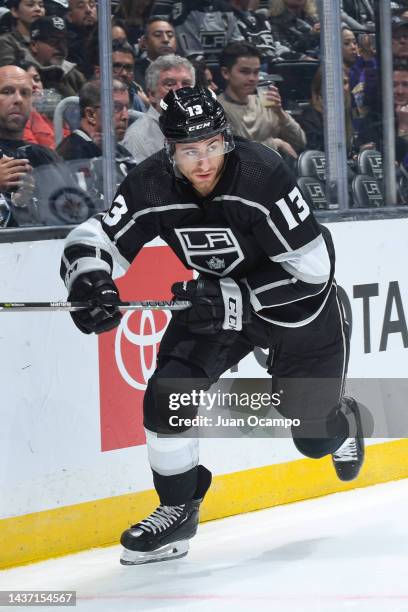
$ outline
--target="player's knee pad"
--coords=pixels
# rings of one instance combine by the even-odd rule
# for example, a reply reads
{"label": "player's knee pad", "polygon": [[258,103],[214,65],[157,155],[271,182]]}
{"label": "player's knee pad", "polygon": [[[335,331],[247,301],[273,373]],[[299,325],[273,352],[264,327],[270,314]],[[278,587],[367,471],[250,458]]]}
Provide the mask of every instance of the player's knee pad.
{"label": "player's knee pad", "polygon": [[208,389],[211,384],[203,371],[198,367],[177,359],[169,359],[157,369],[149,381],[144,398],[144,425],[148,430],[164,434],[175,434],[185,432],[192,427],[191,421],[197,414],[199,406],[199,398],[198,393],[200,389]]}

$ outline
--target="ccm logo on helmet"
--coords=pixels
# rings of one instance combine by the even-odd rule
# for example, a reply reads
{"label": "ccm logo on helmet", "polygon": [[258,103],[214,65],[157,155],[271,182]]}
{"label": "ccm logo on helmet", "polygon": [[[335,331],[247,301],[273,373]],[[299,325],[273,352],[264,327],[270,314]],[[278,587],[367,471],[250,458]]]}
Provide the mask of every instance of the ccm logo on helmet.
{"label": "ccm logo on helmet", "polygon": [[188,132],[196,131],[210,126],[211,124],[211,122],[207,122],[199,124],[192,126],[191,125],[188,129]]}

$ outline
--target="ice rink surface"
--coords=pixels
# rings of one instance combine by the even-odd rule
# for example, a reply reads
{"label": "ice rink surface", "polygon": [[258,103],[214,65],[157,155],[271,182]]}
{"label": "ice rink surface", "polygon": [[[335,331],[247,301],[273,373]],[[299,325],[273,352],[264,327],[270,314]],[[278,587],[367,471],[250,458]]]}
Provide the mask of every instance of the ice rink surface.
{"label": "ice rink surface", "polygon": [[77,607],[51,608],[4,607],[0,609],[79,610],[83,612],[125,612],[132,611],[179,612],[183,610],[195,612],[237,611],[318,612],[356,611],[361,612],[393,612],[408,611],[408,479],[223,519],[201,525],[197,536],[192,540],[188,556],[182,559],[140,566],[125,567],[119,564],[120,546],[97,549],[57,559],[0,572],[0,590],[55,590],[64,589],[77,591]]}

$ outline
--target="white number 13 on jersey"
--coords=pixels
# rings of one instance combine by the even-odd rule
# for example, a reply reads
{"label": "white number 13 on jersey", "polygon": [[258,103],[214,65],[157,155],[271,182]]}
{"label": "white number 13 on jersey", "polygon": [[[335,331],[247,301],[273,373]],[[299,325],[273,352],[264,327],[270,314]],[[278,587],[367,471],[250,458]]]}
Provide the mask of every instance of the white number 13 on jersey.
{"label": "white number 13 on jersey", "polygon": [[111,227],[117,224],[121,220],[122,216],[126,214],[128,210],[126,203],[123,196],[119,195],[115,200],[110,210],[104,215],[103,220],[105,224]]}
{"label": "white number 13 on jersey", "polygon": [[287,202],[284,198],[277,201],[276,204],[279,208],[284,216],[290,230],[295,228],[309,216],[310,212],[309,206],[304,199],[298,187],[294,187],[294,189],[288,194],[287,199],[289,199],[292,204],[296,206],[294,213]]}

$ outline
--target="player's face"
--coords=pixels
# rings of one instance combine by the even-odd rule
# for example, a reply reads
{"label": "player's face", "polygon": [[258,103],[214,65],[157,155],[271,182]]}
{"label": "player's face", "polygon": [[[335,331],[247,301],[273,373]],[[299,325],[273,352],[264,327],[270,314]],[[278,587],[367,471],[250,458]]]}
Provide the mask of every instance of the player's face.
{"label": "player's face", "polygon": [[219,134],[209,139],[189,144],[177,143],[174,158],[175,163],[180,171],[191,183],[196,190],[203,196],[208,195],[213,189],[218,181],[224,162],[224,140],[223,135]]}
{"label": "player's face", "polygon": [[230,69],[222,68],[222,74],[226,81],[228,88],[235,98],[239,100],[245,101],[249,95],[254,93],[259,80],[260,60],[258,57],[239,57],[236,63]]}

